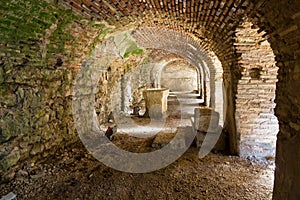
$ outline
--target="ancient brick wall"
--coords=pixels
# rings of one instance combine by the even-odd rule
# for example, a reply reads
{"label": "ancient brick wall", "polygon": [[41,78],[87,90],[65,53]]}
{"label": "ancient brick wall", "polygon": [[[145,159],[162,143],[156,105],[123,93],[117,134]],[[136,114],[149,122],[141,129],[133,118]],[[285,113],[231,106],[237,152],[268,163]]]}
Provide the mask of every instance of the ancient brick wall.
{"label": "ancient brick wall", "polygon": [[275,101],[276,105],[275,112],[279,122],[279,132],[277,136],[276,157],[275,185],[274,190],[273,199],[291,199],[295,200],[300,198],[300,193],[298,189],[300,184],[299,160],[300,154],[300,150],[299,145],[300,141],[299,126],[300,122],[299,120],[300,106],[299,102],[300,96],[299,90],[300,86],[300,53],[299,48],[300,36],[300,5],[298,0],[288,1],[271,0],[264,4],[258,12],[253,14],[252,18],[262,29],[266,31],[266,35],[276,57],[277,66],[279,67]]}
{"label": "ancient brick wall", "polygon": [[278,132],[278,121],[274,114],[275,103],[274,103],[278,69],[275,65],[275,61],[273,52],[269,44],[262,36],[265,33],[257,33],[258,29],[251,28],[252,24],[249,22],[245,22],[237,29],[235,46],[236,48],[236,52],[239,56],[238,64],[241,69],[242,76],[238,83],[236,99],[236,113],[237,133],[239,137],[239,150],[241,156],[255,156],[259,157],[268,156],[275,156],[276,136]]}
{"label": "ancient brick wall", "polygon": [[211,106],[209,102],[215,102],[215,80],[215,68],[210,57],[205,49],[191,37],[187,35],[177,32],[163,28],[158,28],[145,28],[137,29],[134,34],[138,44],[147,48],[151,48],[162,49],[178,55],[185,59],[200,70],[202,68],[206,85],[205,86],[206,90],[205,92],[207,96],[206,101],[207,105]]}

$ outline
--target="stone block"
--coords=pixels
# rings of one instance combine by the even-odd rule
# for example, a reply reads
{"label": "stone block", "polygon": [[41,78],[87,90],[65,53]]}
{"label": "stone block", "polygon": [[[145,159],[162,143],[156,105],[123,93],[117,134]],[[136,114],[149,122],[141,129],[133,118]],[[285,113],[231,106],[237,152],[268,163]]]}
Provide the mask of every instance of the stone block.
{"label": "stone block", "polygon": [[17,200],[17,198],[16,194],[15,194],[12,192],[8,193],[7,195],[3,196],[2,196],[0,200]]}
{"label": "stone block", "polygon": [[197,132],[196,136],[195,137],[196,146],[199,148],[203,142],[205,138],[206,134],[205,132]]}
{"label": "stone block", "polygon": [[12,106],[16,105],[17,101],[17,97],[15,93],[13,93],[15,92],[11,90],[7,90],[4,88],[0,88],[0,100],[1,104],[7,105],[8,106]]}
{"label": "stone block", "polygon": [[170,142],[171,146],[171,148],[175,150],[179,149],[183,149],[189,146],[189,143],[193,141],[194,137],[193,133],[192,132],[192,127],[188,126],[184,127],[178,127],[176,135],[177,139]]}
{"label": "stone block", "polygon": [[219,113],[215,111],[210,108],[195,108],[194,111],[194,129],[201,132],[211,132],[215,131],[219,124]]}
{"label": "stone block", "polygon": [[15,148],[12,152],[1,160],[0,165],[0,171],[9,169],[11,167],[15,165],[20,159],[20,154],[18,148]]}
{"label": "stone block", "polygon": [[44,148],[44,145],[40,144],[41,143],[37,143],[33,145],[33,147],[30,152],[30,155],[35,155],[39,153],[43,152]]}
{"label": "stone block", "polygon": [[169,89],[165,88],[150,88],[148,89],[143,91],[143,95],[145,99],[146,109],[146,111],[145,116],[148,117],[149,116],[155,118],[162,118],[165,114],[167,111],[167,98],[169,94]]}
{"label": "stone block", "polygon": [[197,148],[200,148],[202,145],[204,140],[206,139],[205,145],[213,145],[213,149],[219,151],[221,151],[226,150],[227,146],[227,140],[226,136],[222,131],[222,127],[220,126],[218,126],[215,131],[216,132],[203,132],[197,131],[195,138],[195,140]]}

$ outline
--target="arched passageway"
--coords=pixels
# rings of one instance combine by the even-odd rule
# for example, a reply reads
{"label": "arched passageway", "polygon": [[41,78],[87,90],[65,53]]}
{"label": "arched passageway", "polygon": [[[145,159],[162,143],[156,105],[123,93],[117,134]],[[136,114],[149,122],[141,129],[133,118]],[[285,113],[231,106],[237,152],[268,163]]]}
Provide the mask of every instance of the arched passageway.
{"label": "arched passageway", "polygon": [[200,74],[197,69],[189,64],[182,61],[173,61],[172,63],[168,63],[163,69],[161,73],[161,77],[160,84],[161,82],[161,87],[165,87],[170,88],[170,91],[179,92],[193,92],[198,93],[201,88],[200,81]]}
{"label": "arched passageway", "polygon": [[[190,64],[202,70],[208,84],[203,84],[204,100],[209,107],[220,108],[222,103],[218,102],[220,91],[215,90],[223,85],[224,91],[223,105],[228,108],[223,114],[224,120],[223,132],[228,135],[230,153],[234,155],[245,152],[249,145],[257,148],[259,154],[274,147],[274,143],[265,138],[266,134],[274,139],[277,130],[275,120],[277,118],[279,126],[276,145],[276,173],[273,199],[299,199],[299,189],[300,181],[299,166],[300,148],[299,126],[300,98],[298,89],[300,85],[299,67],[300,59],[299,46],[300,6],[298,0],[269,0],[191,1],[147,1],[112,1],[80,0],[36,1],[27,1],[1,1],[0,6],[1,11],[0,22],[1,49],[0,58],[0,164],[1,179],[10,180],[17,177],[17,172],[27,174],[21,171],[35,165],[37,161],[65,148],[79,140],[73,119],[71,106],[73,98],[72,89],[75,77],[86,64],[86,60],[96,47],[112,35],[127,30],[137,30],[133,33],[139,46],[167,51],[185,58]],[[116,60],[115,67],[106,65],[100,78],[101,93],[95,98],[99,100],[96,108],[99,120],[108,121],[111,109],[109,103],[112,90],[110,83],[121,80],[130,69]],[[244,37],[240,26],[246,16],[254,26],[244,30],[258,32],[259,38],[254,35],[246,35],[251,38]],[[223,84],[217,84],[216,80],[220,78],[216,70],[213,57],[209,52],[214,52],[221,64],[223,72]],[[139,52],[131,49],[123,54],[121,59],[132,60]],[[239,44],[238,37],[249,47],[255,43],[257,47],[250,52]],[[243,98],[251,89],[262,100],[252,97]],[[278,75],[275,79],[277,68],[270,64],[261,65],[261,62],[268,62],[272,60],[278,68]],[[120,104],[121,111],[130,106],[127,100],[127,104]],[[257,55],[267,48],[269,52],[262,57]],[[256,62],[255,67],[248,63],[249,59]],[[121,85],[119,89],[121,95],[122,90],[126,85]],[[92,62],[96,63],[99,58],[95,57]],[[269,54],[271,48],[274,55]],[[249,55],[255,52],[256,56]],[[256,83],[259,87],[253,88]]]}

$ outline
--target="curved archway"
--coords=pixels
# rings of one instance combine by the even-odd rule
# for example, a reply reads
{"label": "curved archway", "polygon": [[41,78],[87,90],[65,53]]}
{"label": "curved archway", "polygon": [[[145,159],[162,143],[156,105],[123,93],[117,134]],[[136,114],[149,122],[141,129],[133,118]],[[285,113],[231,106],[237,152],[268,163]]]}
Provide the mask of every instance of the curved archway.
{"label": "curved archway", "polygon": [[182,57],[202,71],[203,70],[204,79],[203,80],[203,89],[204,93],[203,96],[206,103],[207,101],[207,106],[211,106],[211,97],[214,97],[214,92],[215,84],[214,86],[215,81],[214,80],[215,68],[206,50],[201,47],[200,43],[196,42],[193,38],[183,33],[174,31],[174,30],[163,28],[153,27],[149,28],[138,28],[133,31],[133,37],[136,39],[137,43],[146,48],[161,49],[170,52],[174,53]]}
{"label": "curved archway", "polygon": [[165,87],[170,88],[170,91],[178,92],[178,91],[182,92],[197,93],[199,92],[201,87],[200,80],[200,76],[201,76],[198,69],[197,68],[182,60],[177,60],[167,63],[161,71],[160,80],[161,87]]}

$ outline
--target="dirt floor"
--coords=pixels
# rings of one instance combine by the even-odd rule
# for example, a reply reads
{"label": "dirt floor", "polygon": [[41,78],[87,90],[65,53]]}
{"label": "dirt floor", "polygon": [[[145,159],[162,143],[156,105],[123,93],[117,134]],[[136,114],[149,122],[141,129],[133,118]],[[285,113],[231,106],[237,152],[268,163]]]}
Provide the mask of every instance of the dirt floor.
{"label": "dirt floor", "polygon": [[[139,174],[126,173],[114,170],[104,165],[92,157],[80,142],[78,142],[53,156],[33,165],[29,163],[25,163],[22,170],[17,173],[15,179],[5,184],[0,185],[0,197],[10,192],[17,194],[17,199],[28,199],[32,200],[41,199],[69,199],[73,200],[78,199],[86,200],[93,199],[152,199],[213,199],[217,200],[224,199],[234,199],[238,200],[245,199],[253,200],[262,199],[262,200],[271,199],[272,194],[274,171],[274,161],[262,161],[242,159],[242,158],[212,153],[200,160],[198,156],[198,150],[194,147],[190,147],[188,151],[179,159],[167,167],[151,173]],[[149,141],[124,135],[116,135],[114,143],[122,148],[134,151],[152,151]]]}

